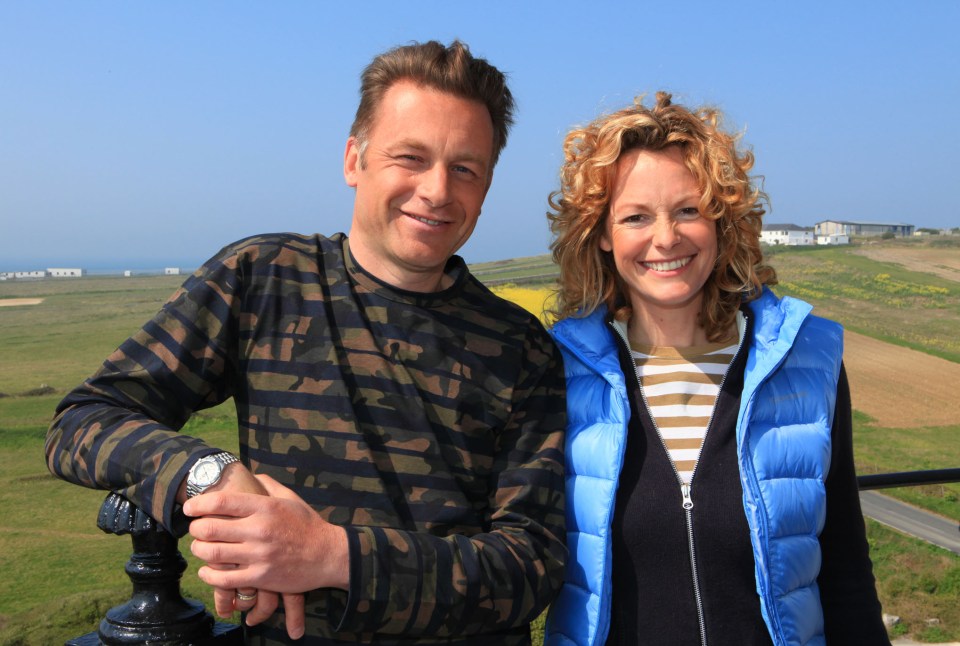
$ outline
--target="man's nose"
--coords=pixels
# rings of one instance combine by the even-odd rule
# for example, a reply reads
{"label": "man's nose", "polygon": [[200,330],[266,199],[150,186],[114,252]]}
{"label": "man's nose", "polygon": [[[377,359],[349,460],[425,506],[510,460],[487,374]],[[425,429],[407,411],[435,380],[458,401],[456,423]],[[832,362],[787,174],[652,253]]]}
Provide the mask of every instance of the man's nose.
{"label": "man's nose", "polygon": [[421,198],[434,208],[446,205],[450,200],[450,182],[451,178],[448,169],[440,165],[434,165],[421,174],[420,181],[418,188],[418,193]]}

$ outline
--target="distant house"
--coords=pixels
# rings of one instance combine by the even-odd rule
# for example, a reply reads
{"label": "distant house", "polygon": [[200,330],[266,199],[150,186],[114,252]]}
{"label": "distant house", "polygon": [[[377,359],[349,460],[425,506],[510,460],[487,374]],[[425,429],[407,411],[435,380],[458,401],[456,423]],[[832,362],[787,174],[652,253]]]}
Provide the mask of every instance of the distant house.
{"label": "distant house", "polygon": [[84,276],[86,272],[81,268],[48,268],[46,271],[50,277],[80,277]]}
{"label": "distant house", "polygon": [[831,220],[825,220],[815,224],[815,231],[817,236],[827,236],[837,234],[843,234],[849,236],[880,236],[889,232],[899,237],[913,236],[915,225],[900,223],[891,223]]}
{"label": "distant house", "polygon": [[13,277],[17,279],[32,279],[45,278],[47,275],[47,271],[43,270],[38,270],[34,271],[23,271],[13,272]]}
{"label": "distant house", "polygon": [[812,229],[808,227],[802,227],[792,224],[764,224],[760,235],[761,242],[771,245],[815,245],[814,233]]}
{"label": "distant house", "polygon": [[164,275],[180,275],[181,271],[179,267],[168,267],[164,269]]}
{"label": "distant house", "polygon": [[818,235],[815,242],[819,245],[844,245],[849,244],[849,236],[845,234],[831,234],[827,235]]}

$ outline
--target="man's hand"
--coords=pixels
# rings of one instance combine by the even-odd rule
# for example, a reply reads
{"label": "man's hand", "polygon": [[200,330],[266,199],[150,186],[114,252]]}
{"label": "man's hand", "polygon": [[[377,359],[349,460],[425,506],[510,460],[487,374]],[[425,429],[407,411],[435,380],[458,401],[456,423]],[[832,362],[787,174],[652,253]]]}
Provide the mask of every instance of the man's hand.
{"label": "man's hand", "polygon": [[[214,586],[214,602],[215,610],[220,617],[228,617],[236,611],[247,612],[245,620],[248,626],[256,625],[269,618],[278,607],[280,594],[269,590],[259,590],[255,587],[229,588]],[[268,491],[246,467],[239,463],[232,463],[225,467],[220,481],[192,500],[196,500],[212,493],[219,492],[229,497],[235,494],[269,496]],[[298,639],[303,635],[305,626],[304,595],[292,594],[283,594],[287,632],[291,638]],[[238,564],[207,561],[206,567],[214,569],[227,570],[235,570]],[[186,501],[185,481],[177,498]],[[184,511],[188,515],[193,515],[187,511],[193,507],[184,501]],[[252,599],[240,599],[239,594],[255,597]]]}
{"label": "man's hand", "polygon": [[[218,589],[227,590],[256,588],[260,590],[258,597],[269,591],[283,593],[289,633],[291,615],[298,612],[302,628],[304,602],[301,593],[318,588],[331,587],[349,589],[349,556],[345,529],[324,520],[296,494],[268,476],[259,475],[254,478],[268,496],[212,489],[184,503],[184,513],[197,519],[190,524],[190,533],[195,539],[191,547],[192,553],[207,563],[197,573],[202,580]],[[276,598],[258,598],[256,607],[246,618],[251,626],[266,618],[276,608]],[[299,599],[288,599],[290,593],[300,595]],[[234,564],[233,569],[219,564]]]}

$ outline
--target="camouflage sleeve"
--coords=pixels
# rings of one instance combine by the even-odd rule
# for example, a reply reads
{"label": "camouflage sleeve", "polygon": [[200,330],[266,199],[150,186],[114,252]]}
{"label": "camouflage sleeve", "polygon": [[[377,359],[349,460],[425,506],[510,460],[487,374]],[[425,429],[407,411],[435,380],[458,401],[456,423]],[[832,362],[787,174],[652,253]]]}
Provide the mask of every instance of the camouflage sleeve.
{"label": "camouflage sleeve", "polygon": [[490,487],[486,534],[441,536],[393,529],[349,526],[351,582],[348,599],[337,631],[446,636],[491,632],[531,622],[551,603],[561,585],[567,552],[565,545],[563,462],[565,415],[563,372],[559,352],[538,324],[527,335],[525,369],[518,377],[509,424],[500,431],[500,443]]}
{"label": "camouflage sleeve", "polygon": [[59,477],[87,487],[109,489],[126,497],[179,536],[186,532],[187,522],[175,502],[177,490],[194,459],[217,451],[200,440],[177,432],[194,411],[214,405],[231,396],[225,374],[234,369],[232,359],[226,349],[231,347],[230,311],[234,304],[236,255],[225,254],[208,262],[183,284],[156,316],[108,357],[100,369],[61,401],[47,435],[45,450],[49,470]]}

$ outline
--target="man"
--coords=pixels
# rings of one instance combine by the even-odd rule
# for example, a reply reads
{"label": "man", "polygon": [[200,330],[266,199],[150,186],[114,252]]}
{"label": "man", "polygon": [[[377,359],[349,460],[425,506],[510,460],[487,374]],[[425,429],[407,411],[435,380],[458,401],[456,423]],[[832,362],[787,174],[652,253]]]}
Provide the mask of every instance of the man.
{"label": "man", "polygon": [[[502,74],[461,44],[428,43],[396,48],[376,58],[362,75],[361,101],[345,150],[344,176],[356,192],[350,236],[257,236],[228,246],[191,277],[158,315],[110,356],[99,371],[63,400],[48,435],[46,451],[50,471],[75,483],[117,490],[179,535],[190,529],[193,552],[206,563],[198,575],[215,588],[216,612],[246,611],[247,643],[270,644],[305,635],[308,644],[374,643],[529,644],[529,623],[550,603],[560,584],[566,552],[563,543],[563,384],[557,351],[536,318],[489,293],[454,253],[468,239],[476,223],[511,121],[513,102]],[[231,398],[237,406],[241,459],[177,431],[193,412]]]}

